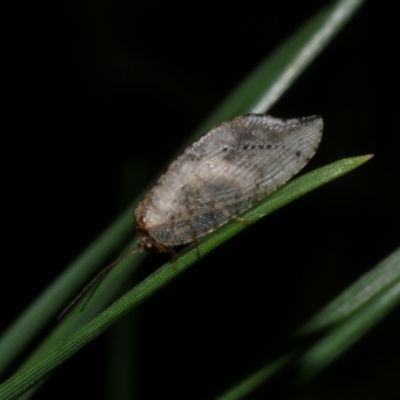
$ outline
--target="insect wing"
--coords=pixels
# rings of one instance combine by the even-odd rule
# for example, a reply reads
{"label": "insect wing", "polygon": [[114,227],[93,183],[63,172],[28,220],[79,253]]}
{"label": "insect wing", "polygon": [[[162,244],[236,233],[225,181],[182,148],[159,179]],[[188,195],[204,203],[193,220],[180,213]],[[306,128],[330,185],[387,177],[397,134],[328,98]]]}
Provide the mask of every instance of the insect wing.
{"label": "insect wing", "polygon": [[[187,153],[182,158],[191,159],[193,155],[197,156],[197,162],[194,166],[192,184],[189,190],[202,195],[196,197],[193,193],[191,197],[195,202],[201,198],[201,207],[196,207],[195,214],[200,214],[216,206],[222,207],[240,203],[246,199],[251,203],[259,200],[275,190],[301,170],[309,161],[316,151],[320,141],[322,132],[322,119],[318,117],[311,117],[299,119],[281,120],[262,115],[246,115],[218,126],[189,148]],[[244,208],[238,208],[237,213],[243,212]]]}
{"label": "insect wing", "polygon": [[272,192],[300,171],[316,152],[322,135],[322,119],[318,117],[309,117],[297,119],[283,120],[256,114],[242,116],[218,125],[184,151],[178,158],[173,161],[165,174],[161,177],[152,194],[152,203],[161,211],[155,214],[149,231],[156,240],[169,245],[175,245],[187,243],[227,222],[231,218],[238,215]]}

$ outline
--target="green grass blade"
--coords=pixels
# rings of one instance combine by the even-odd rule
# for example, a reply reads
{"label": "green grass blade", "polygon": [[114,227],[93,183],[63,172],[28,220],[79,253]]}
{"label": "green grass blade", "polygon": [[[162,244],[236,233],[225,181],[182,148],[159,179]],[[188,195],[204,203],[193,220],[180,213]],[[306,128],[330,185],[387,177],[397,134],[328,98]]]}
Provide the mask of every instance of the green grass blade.
{"label": "green grass blade", "polygon": [[366,0],[340,0],[331,3],[312,17],[270,55],[232,92],[228,98],[201,126],[197,133],[199,135],[218,123],[244,113],[265,113],[271,108],[309,65],[329,43]]}
{"label": "green grass blade", "polygon": [[309,379],[321,371],[336,359],[365,335],[395,308],[400,304],[400,248],[376,266],[373,270],[366,274],[327,306],[314,318],[300,330],[299,335],[314,335],[326,330],[328,332],[304,354],[299,361],[300,370],[299,374],[302,379]]}
{"label": "green grass blade", "polygon": [[[30,366],[20,371],[0,386],[0,398],[5,400],[18,397],[48,375],[53,369],[69,358],[80,349],[103,332],[119,319],[180,274],[197,260],[196,250],[192,244],[179,253],[178,260],[169,262],[155,272],[81,329],[59,345],[40,358],[35,360]],[[326,183],[343,175],[366,162],[372,156],[361,156],[342,160],[308,173],[287,184],[241,216],[249,222],[245,225],[237,221],[232,221],[206,236],[198,242],[202,257],[213,249],[252,223],[286,204]]]}
{"label": "green grass blade", "polygon": [[288,355],[287,357],[283,357],[277,360],[262,368],[252,375],[221,396],[218,397],[218,400],[233,400],[240,399],[244,398],[256,388],[258,387],[271,377],[281,370],[282,367],[286,365],[290,358]]}
{"label": "green grass blade", "polygon": [[[400,304],[400,247],[370,271],[364,275],[325,307],[323,310],[302,327],[296,335],[296,339],[312,335],[317,338],[307,349],[297,349],[297,354],[302,353],[297,359],[298,375],[300,381],[309,380],[328,366],[364,336],[396,307]],[[271,378],[296,357],[296,352],[291,352],[284,358],[270,363],[243,381],[230,391],[231,399],[241,399],[241,386],[246,386],[246,393],[255,389]]]}
{"label": "green grass blade", "polygon": [[111,400],[119,400],[134,399],[138,397],[138,386],[139,372],[137,366],[137,356],[135,357],[137,350],[137,322],[133,315],[130,315],[129,318],[124,318],[119,321],[112,327],[107,353],[108,357],[107,364],[108,371],[106,376],[108,391],[108,398]]}
{"label": "green grass blade", "polygon": [[0,338],[0,374],[2,372],[24,347],[48,321],[61,311],[62,307],[70,301],[73,294],[94,272],[103,261],[119,247],[121,242],[128,237],[129,234],[133,236],[132,211],[128,210],[117,219],[113,225],[109,228],[71,264],[67,270],[43,292],[41,296],[32,303],[7,331],[2,334]]}
{"label": "green grass blade", "polygon": [[[91,300],[90,306],[82,313],[79,306],[70,311],[59,323],[52,333],[46,338],[41,345],[36,348],[29,358],[21,367],[26,368],[34,363],[34,361],[53,348],[59,343],[83,326],[101,311],[106,305],[110,303],[110,299],[113,297],[113,293],[109,291],[105,285],[101,285]],[[120,287],[127,280],[132,271],[138,264],[142,258],[143,254],[139,254],[134,258],[125,260],[107,276],[107,282],[112,286]],[[32,397],[40,387],[43,381],[36,385],[22,396],[20,400],[26,400]],[[133,334],[130,334],[130,345],[132,345]],[[125,249],[126,252],[133,244]],[[129,334],[129,330],[124,333]],[[129,385],[132,386],[132,380]]]}
{"label": "green grass blade", "polygon": [[[197,136],[216,123],[236,115],[249,112],[266,112],[269,108],[285,91],[309,64],[329,42],[354,13],[363,2],[362,0],[343,0],[334,2],[313,17],[270,56],[258,66],[214,113],[194,136]],[[0,374],[43,326],[47,322],[56,315],[68,301],[76,290],[85,282],[104,261],[108,257],[116,251],[119,245],[133,233],[133,224],[132,211],[139,200],[137,198],[128,209],[91,245],[66,270],[19,318],[0,338]]]}
{"label": "green grass blade", "polygon": [[303,327],[299,333],[301,335],[307,335],[314,334],[327,329],[341,322],[345,319],[350,317],[354,312],[358,310],[372,298],[382,293],[385,293],[392,284],[400,279],[400,248],[385,259],[369,272],[360,278],[349,288],[344,291],[341,295],[331,302],[307,324]]}

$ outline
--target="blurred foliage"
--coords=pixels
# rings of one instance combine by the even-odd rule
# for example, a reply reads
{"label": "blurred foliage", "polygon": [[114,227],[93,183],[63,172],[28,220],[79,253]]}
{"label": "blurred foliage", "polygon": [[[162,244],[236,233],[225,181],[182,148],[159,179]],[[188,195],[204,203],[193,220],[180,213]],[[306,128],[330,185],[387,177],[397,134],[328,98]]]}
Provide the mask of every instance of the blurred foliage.
{"label": "blurred foliage", "polygon": [[[7,133],[1,159],[4,192],[1,209],[3,277],[2,303],[4,307],[1,331],[104,229],[170,158],[180,144],[242,78],[320,8],[321,2],[260,3],[252,0],[243,7],[227,9],[216,2],[186,5],[165,3],[99,2],[80,2],[30,6],[14,3],[3,5],[0,25],[4,32],[4,88],[3,131]],[[396,182],[400,168],[397,153],[400,139],[392,115],[397,115],[399,106],[389,95],[397,92],[398,49],[395,11],[370,1],[270,112],[277,117],[290,117],[318,114],[325,118],[324,140],[311,168],[355,154],[375,153],[376,158],[362,168],[281,210],[224,245],[208,258],[142,305],[136,314],[137,370],[131,370],[140,383],[141,398],[195,398],[211,392],[222,393],[232,382],[240,380],[274,355],[271,346],[279,349],[301,324],[399,245],[396,233],[400,195]],[[283,395],[278,387],[268,388],[268,394],[300,398],[388,398],[398,392],[394,377],[397,364],[397,339],[400,327],[394,314],[311,383],[292,393],[290,384]],[[40,391],[41,396],[62,392],[72,397],[79,386],[80,395],[100,398],[104,392],[106,350],[111,334],[96,341],[60,369]],[[145,276],[163,261],[154,254],[138,272],[139,278]],[[197,302],[205,287],[209,295],[208,301]],[[189,329],[192,340],[177,341]],[[265,398],[265,392],[254,394],[255,398]],[[249,286],[246,297],[237,295]]]}

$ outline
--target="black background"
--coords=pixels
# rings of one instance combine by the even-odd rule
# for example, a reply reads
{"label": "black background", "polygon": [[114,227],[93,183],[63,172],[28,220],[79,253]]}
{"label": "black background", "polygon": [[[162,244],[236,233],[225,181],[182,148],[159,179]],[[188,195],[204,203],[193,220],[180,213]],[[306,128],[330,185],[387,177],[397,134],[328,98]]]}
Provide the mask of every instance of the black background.
{"label": "black background", "polygon": [[[34,6],[18,2],[3,2],[0,9],[2,87],[1,130],[1,301],[2,315],[0,329],[4,329],[123,210],[146,183],[170,160],[179,145],[256,65],[320,8],[321,2],[270,2],[248,1],[238,6],[211,2],[185,3],[81,0]],[[376,157],[357,170],[296,201],[241,233],[140,306],[136,314],[137,336],[133,338],[138,358],[137,371],[131,373],[140,399],[210,399],[267,362],[298,327],[335,296],[399,246],[399,144],[398,26],[396,11],[371,0],[362,9],[269,113],[278,117],[297,117],[316,114],[324,117],[324,135],[320,149],[307,170],[350,156],[374,153]],[[261,387],[251,398],[259,399],[272,394],[276,398],[389,398],[400,395],[397,383],[400,327],[397,310],[307,387],[290,384]],[[63,393],[65,397],[84,396],[103,398],[107,371],[108,332],[62,366],[36,395],[38,399]],[[143,276],[166,259],[152,254],[142,269]]]}

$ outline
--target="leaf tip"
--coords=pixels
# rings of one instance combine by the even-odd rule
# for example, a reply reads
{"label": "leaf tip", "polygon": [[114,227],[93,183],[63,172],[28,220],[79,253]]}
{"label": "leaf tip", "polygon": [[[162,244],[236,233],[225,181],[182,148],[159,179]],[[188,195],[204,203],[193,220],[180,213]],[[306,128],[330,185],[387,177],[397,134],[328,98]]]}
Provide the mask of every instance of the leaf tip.
{"label": "leaf tip", "polygon": [[368,154],[363,156],[364,162],[368,161],[369,160],[375,156],[374,154]]}

